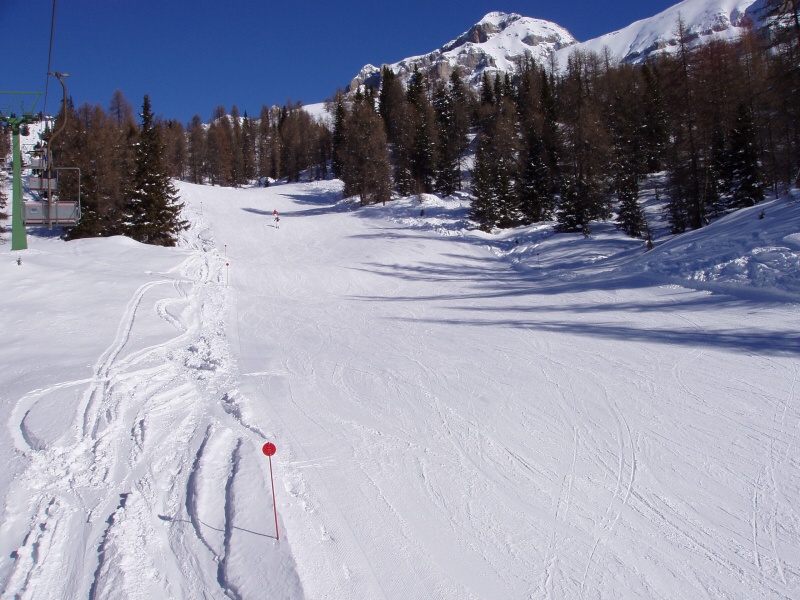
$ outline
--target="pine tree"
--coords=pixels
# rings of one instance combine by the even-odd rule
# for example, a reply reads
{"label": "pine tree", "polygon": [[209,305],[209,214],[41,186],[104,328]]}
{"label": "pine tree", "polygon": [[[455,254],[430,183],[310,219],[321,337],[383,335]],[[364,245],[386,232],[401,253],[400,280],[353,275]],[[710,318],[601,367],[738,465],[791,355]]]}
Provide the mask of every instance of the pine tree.
{"label": "pine tree", "polygon": [[231,110],[230,118],[231,124],[231,186],[238,187],[246,183],[246,179],[244,173],[245,169],[244,162],[243,139],[241,116],[237,106],[235,104]]}
{"label": "pine tree", "polygon": [[165,166],[170,177],[177,179],[183,179],[187,171],[187,156],[188,152],[186,131],[181,123],[175,120],[168,120],[161,126],[161,130],[165,147]]}
{"label": "pine tree", "polygon": [[410,113],[413,121],[413,138],[410,155],[411,161],[411,174],[415,184],[415,192],[433,193],[437,167],[437,139],[436,116],[428,97],[428,91],[420,72],[416,69],[410,80],[407,95],[408,104],[412,109]]}
{"label": "pine tree", "polygon": [[735,208],[752,206],[764,200],[764,187],[761,180],[760,163],[756,146],[755,133],[752,110],[743,102],[739,107],[736,123],[731,135],[730,165],[731,169],[731,205]]}
{"label": "pine tree", "polygon": [[179,232],[187,228],[187,223],[180,218],[182,205],[163,165],[163,147],[159,130],[155,125],[149,97],[145,94],[141,116],[142,120],[136,152],[134,177],[128,199],[126,231],[129,236],[140,242],[165,246],[175,246]]}
{"label": "pine tree", "polygon": [[727,193],[731,184],[729,141],[718,114],[714,119],[714,122],[710,137],[710,147],[708,151],[709,156],[704,162],[703,178],[704,200],[706,208],[711,215],[718,216],[723,208],[723,195]]}
{"label": "pine tree", "polygon": [[437,151],[438,161],[435,187],[436,191],[444,196],[451,196],[457,189],[460,176],[459,164],[460,158],[456,142],[452,133],[454,118],[452,100],[445,85],[439,85],[434,94],[433,106],[435,111],[438,130],[438,146]]}
{"label": "pine tree", "polygon": [[391,177],[391,167],[388,159],[386,135],[382,117],[374,110],[374,100],[367,100],[362,96],[355,100],[352,110],[347,116],[344,123],[343,161],[341,178],[344,183],[344,197],[358,196],[362,205],[384,203],[390,200],[392,188]]}
{"label": "pine tree", "polygon": [[678,51],[676,59],[675,86],[678,128],[674,133],[669,162],[669,189],[671,198],[667,208],[667,215],[674,233],[684,232],[687,226],[693,229],[701,228],[705,219],[705,202],[701,180],[701,161],[697,119],[696,92],[692,75],[694,67],[694,54],[689,47],[689,32],[683,19],[679,16],[675,33],[678,40]]}
{"label": "pine tree", "polygon": [[[122,234],[124,230],[126,195],[125,191],[129,189],[133,170],[134,144],[137,135],[134,122],[124,121],[121,130],[117,123],[117,119],[104,113],[101,107],[84,104],[77,111],[76,122],[78,126],[77,138],[80,150],[73,166],[78,166],[81,170],[82,217],[79,226],[67,232],[69,238],[90,235],[110,236]],[[62,197],[76,197],[62,195],[71,191],[67,188],[61,190]]]}
{"label": "pine tree", "polygon": [[498,219],[498,205],[497,192],[493,170],[490,160],[491,148],[491,138],[484,132],[479,135],[472,175],[472,192],[473,198],[471,204],[470,219],[476,222],[482,231],[489,232],[496,226]]}
{"label": "pine tree", "polygon": [[483,71],[480,89],[480,101],[481,107],[485,110],[494,107],[496,103],[495,86],[491,79],[487,70]]}
{"label": "pine tree", "polygon": [[542,68],[540,74],[540,94],[542,123],[541,128],[541,135],[547,164],[554,190],[558,190],[561,185],[562,174],[561,169],[561,160],[564,153],[563,141],[558,116],[558,104],[554,91],[555,84],[553,78]]}
{"label": "pine tree", "polygon": [[638,81],[633,70],[627,65],[606,73],[608,95],[613,97],[605,116],[607,128],[611,136],[614,161],[610,166],[609,171],[613,180],[610,191],[618,202],[617,226],[632,237],[641,237],[644,233],[646,225],[644,214],[638,202],[639,192],[639,178],[648,171],[648,158],[655,158],[654,154],[649,157],[643,149],[647,144],[647,126],[642,132],[642,122],[648,117],[640,115]]}
{"label": "pine tree", "polygon": [[545,151],[543,142],[532,126],[526,138],[524,149],[520,156],[522,164],[519,170],[520,174],[517,184],[517,193],[519,208],[525,223],[534,223],[548,220],[552,218],[555,201],[548,170],[544,156]]}
{"label": "pine tree", "polygon": [[188,178],[190,182],[197,184],[203,183],[205,172],[205,165],[204,160],[206,153],[205,145],[206,141],[205,129],[200,116],[195,114],[188,126],[187,136],[188,140]]}
{"label": "pine tree", "polygon": [[642,75],[644,82],[641,101],[643,108],[643,150],[645,154],[646,167],[648,173],[660,172],[663,168],[663,163],[667,139],[667,118],[661,86],[660,71],[646,63],[642,68]]}
{"label": "pine tree", "polygon": [[206,139],[206,163],[211,185],[234,186],[233,165],[233,137],[231,123],[224,106],[220,105],[213,112],[211,122],[208,128]]}
{"label": "pine tree", "polygon": [[129,124],[135,124],[135,120],[133,114],[133,106],[126,98],[121,90],[117,89],[113,94],[109,107],[109,111],[112,117],[116,122],[117,128],[122,129]]}
{"label": "pine tree", "polygon": [[473,173],[473,197],[471,218],[478,223],[481,229],[488,231],[495,227],[507,228],[516,225],[520,220],[519,205],[516,180],[518,176],[519,160],[519,148],[514,117],[515,113],[513,102],[507,99],[497,106],[491,121],[479,138],[478,146]]}
{"label": "pine tree", "polygon": [[64,236],[68,239],[117,235],[124,232],[125,192],[129,187],[133,169],[133,141],[136,136],[135,123],[106,114],[100,106],[93,106],[85,103],[76,110],[68,100],[66,124],[61,127],[64,117],[64,106],[56,119],[56,129],[62,131],[53,142],[53,163],[57,166],[77,167],[81,171],[80,186],[76,171],[63,171],[59,179],[59,198],[66,201],[77,200],[80,191],[81,207],[81,219],[77,226],[69,229]]}
{"label": "pine tree", "polygon": [[344,94],[338,90],[333,102],[333,121],[332,144],[332,170],[334,178],[341,178],[342,174],[342,169],[345,158],[344,151],[344,126],[346,114],[346,110],[344,102]]}
{"label": "pine tree", "polygon": [[590,235],[591,209],[591,198],[593,191],[589,182],[577,178],[569,177],[564,180],[559,207],[557,211],[557,230],[566,233],[581,233],[585,236]]}
{"label": "pine tree", "polygon": [[242,156],[242,169],[243,183],[247,184],[253,180],[256,176],[256,167],[255,163],[256,157],[256,150],[255,146],[256,138],[256,129],[255,125],[245,112],[243,117],[242,128],[241,148]]}
{"label": "pine tree", "polygon": [[389,143],[396,144],[401,133],[399,129],[407,125],[403,121],[403,107],[406,103],[405,91],[401,82],[394,73],[388,66],[383,66],[381,74],[381,85],[378,98],[379,113],[383,119]]}
{"label": "pine tree", "polygon": [[642,237],[647,232],[647,225],[644,213],[638,201],[639,189],[638,175],[629,169],[620,169],[615,182],[615,188],[619,202],[619,209],[617,219],[617,226],[631,237]]}
{"label": "pine tree", "polygon": [[520,222],[519,203],[516,185],[519,166],[519,143],[515,120],[516,112],[513,101],[509,98],[504,98],[500,104],[491,127],[492,149],[492,161],[494,169],[495,186],[497,191],[498,213],[497,227],[508,228],[515,226]]}
{"label": "pine tree", "polygon": [[437,154],[438,158],[437,169],[436,190],[445,196],[449,196],[461,188],[461,166],[462,158],[469,144],[469,136],[468,97],[457,71],[453,71],[449,85],[440,85],[434,95],[434,106],[438,128],[437,134],[438,140]]}

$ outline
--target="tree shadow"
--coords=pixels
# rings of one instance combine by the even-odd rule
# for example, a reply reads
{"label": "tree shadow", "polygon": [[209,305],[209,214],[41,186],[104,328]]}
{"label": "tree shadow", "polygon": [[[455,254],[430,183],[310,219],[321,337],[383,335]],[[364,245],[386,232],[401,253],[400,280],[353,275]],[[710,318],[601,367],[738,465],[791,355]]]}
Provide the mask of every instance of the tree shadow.
{"label": "tree shadow", "polygon": [[402,318],[398,321],[419,322],[477,327],[504,327],[528,330],[570,334],[580,336],[625,342],[642,342],[676,346],[701,347],[708,347],[745,353],[772,356],[800,355],[800,333],[780,331],[760,330],[745,331],[737,329],[711,331],[694,328],[672,329],[647,329],[601,322],[542,321],[527,319],[416,319]]}
{"label": "tree shadow", "polygon": [[[800,332],[789,330],[773,330],[742,327],[726,329],[678,328],[657,328],[603,321],[601,315],[706,313],[710,315],[725,310],[744,310],[757,306],[762,308],[783,307],[786,303],[766,291],[762,297],[756,292],[746,290],[740,295],[723,291],[700,293],[685,282],[642,300],[616,302],[613,298],[616,292],[656,287],[676,283],[644,273],[622,273],[618,270],[585,276],[567,270],[558,273],[498,267],[495,257],[480,258],[451,255],[458,258],[458,264],[394,264],[368,263],[357,269],[374,275],[411,281],[429,282],[436,285],[437,292],[429,295],[403,296],[350,296],[355,301],[397,303],[441,303],[444,309],[460,316],[447,319],[396,319],[402,321],[477,327],[497,327],[572,334],[579,336],[617,340],[621,342],[643,342],[694,347],[708,347],[764,355],[800,355]],[[525,298],[559,297],[568,299],[570,294],[577,296],[594,291],[607,292],[612,299],[592,302],[524,302]],[[580,315],[594,315],[599,320],[564,321],[547,317],[566,313]],[[473,303],[512,298],[513,305],[477,305]],[[446,282],[459,283],[458,292],[447,292]],[[471,318],[478,311],[484,318]]]}

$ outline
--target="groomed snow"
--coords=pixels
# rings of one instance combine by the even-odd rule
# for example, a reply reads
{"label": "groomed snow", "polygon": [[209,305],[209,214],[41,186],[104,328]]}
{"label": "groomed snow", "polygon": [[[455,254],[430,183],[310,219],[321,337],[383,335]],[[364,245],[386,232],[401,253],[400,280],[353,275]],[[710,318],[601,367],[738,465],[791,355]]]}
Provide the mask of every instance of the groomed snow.
{"label": "groomed snow", "polygon": [[[179,183],[191,227],[177,249],[152,248],[121,238],[66,242],[32,231],[27,252],[0,246],[0,374],[1,460],[0,596],[12,598],[548,598],[722,598],[747,600],[800,598],[800,402],[798,398],[800,210],[797,197],[783,197],[678,238],[659,240],[652,253],[603,224],[589,237],[554,234],[544,225],[489,236],[466,228],[466,199],[427,197],[363,209],[342,200],[338,181],[229,190]],[[272,440],[280,539],[275,539],[268,463],[259,448]]]}

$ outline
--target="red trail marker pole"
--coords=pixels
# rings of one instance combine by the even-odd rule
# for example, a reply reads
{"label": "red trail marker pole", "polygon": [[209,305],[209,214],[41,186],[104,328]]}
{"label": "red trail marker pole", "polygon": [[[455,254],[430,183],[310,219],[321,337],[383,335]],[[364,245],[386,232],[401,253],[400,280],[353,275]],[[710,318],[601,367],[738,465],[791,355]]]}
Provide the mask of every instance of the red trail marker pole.
{"label": "red trail marker pole", "polygon": [[269,458],[270,472],[273,502],[273,506],[275,522],[276,539],[279,541],[279,533],[277,513],[275,492],[272,465],[272,457],[276,452],[276,446],[270,442],[266,442],[262,448],[262,452]]}

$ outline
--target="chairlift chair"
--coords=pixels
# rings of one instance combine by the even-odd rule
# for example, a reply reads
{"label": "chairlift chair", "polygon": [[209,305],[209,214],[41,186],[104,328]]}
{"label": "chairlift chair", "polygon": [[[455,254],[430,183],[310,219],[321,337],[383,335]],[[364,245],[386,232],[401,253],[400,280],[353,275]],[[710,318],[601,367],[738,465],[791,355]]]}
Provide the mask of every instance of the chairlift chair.
{"label": "chairlift chair", "polygon": [[[50,156],[49,151],[47,147],[33,151],[30,168],[39,173],[30,177],[28,181],[28,189],[39,196],[39,200],[23,202],[23,219],[26,226],[39,225],[55,226],[64,228],[77,226],[81,217],[80,194],[80,170],[76,168],[54,168]],[[72,201],[54,200],[53,196],[57,195],[58,185],[57,175],[60,170],[78,170],[78,201]]]}

